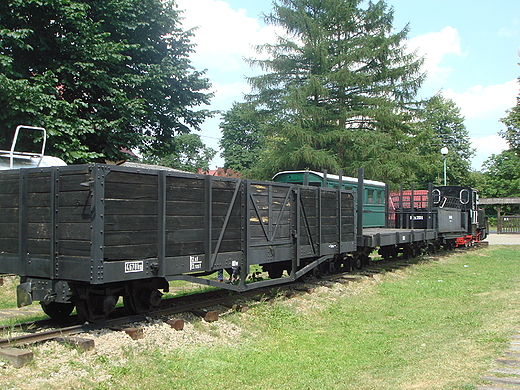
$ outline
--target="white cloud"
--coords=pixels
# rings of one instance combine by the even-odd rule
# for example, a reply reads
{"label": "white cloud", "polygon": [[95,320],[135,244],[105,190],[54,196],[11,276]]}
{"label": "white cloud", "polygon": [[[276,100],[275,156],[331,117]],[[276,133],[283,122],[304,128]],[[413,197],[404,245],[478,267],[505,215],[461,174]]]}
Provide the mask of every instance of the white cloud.
{"label": "white cloud", "polygon": [[476,156],[474,157],[472,165],[474,169],[479,170],[483,162],[487,159],[493,154],[498,154],[504,150],[506,150],[509,148],[507,142],[503,138],[496,134],[495,134],[480,138],[471,138],[472,147],[476,149]]}
{"label": "white cloud", "polygon": [[515,37],[518,35],[518,31],[519,30],[508,27],[501,27],[499,30],[497,35],[500,37],[504,37],[508,38]]}
{"label": "white cloud", "polygon": [[[244,9],[235,10],[231,8],[227,2],[220,0],[177,0],[178,8],[185,11],[180,15],[184,18],[181,27],[185,30],[195,27],[194,36],[189,40],[196,45],[195,52],[190,54],[190,59],[194,67],[199,70],[208,69],[207,76],[212,84],[211,90],[215,95],[211,102],[211,109],[225,111],[230,109],[234,101],[243,101],[243,93],[248,93],[250,89],[248,84],[245,80],[245,75],[252,76],[258,73],[258,69],[252,69],[243,59],[250,57],[258,57],[255,53],[254,46],[275,41],[275,28],[268,26],[264,26],[255,18],[249,17]],[[207,146],[220,150],[218,140],[221,135],[219,127],[221,116],[217,114],[214,118],[209,118],[202,125],[200,134]],[[224,161],[218,156],[212,161],[211,166],[223,166]]]}
{"label": "white cloud", "polygon": [[461,114],[467,119],[475,119],[484,118],[492,116],[499,118],[505,117],[505,111],[512,108],[516,105],[516,98],[519,93],[519,86],[516,80],[512,80],[502,84],[485,86],[477,85],[470,88],[466,92],[458,93],[451,89],[443,90],[443,96],[452,99],[461,109]]}
{"label": "white cloud", "polygon": [[424,56],[425,60],[423,70],[427,72],[428,80],[434,82],[443,82],[446,78],[452,72],[452,68],[441,65],[445,57],[450,54],[462,56],[461,45],[461,40],[457,29],[450,26],[446,26],[439,32],[433,32],[415,37],[409,40],[408,45],[409,49],[416,50],[419,56]]}
{"label": "white cloud", "polygon": [[214,81],[212,90],[215,94],[215,96],[212,100],[212,106],[216,109],[228,109],[229,103],[235,101],[242,101],[243,94],[249,92],[250,88],[247,82],[234,82],[222,84],[215,82]]}
{"label": "white cloud", "polygon": [[202,64],[209,69],[231,72],[241,70],[245,65],[243,59],[255,55],[254,46],[268,42],[274,42],[274,28],[269,26],[261,26],[257,19],[248,17],[244,9],[234,10],[225,1],[217,0],[177,0],[178,8],[186,11],[182,14],[185,19],[182,24],[184,29],[196,27],[195,36],[191,41],[196,44],[196,52],[189,57],[196,63]]}

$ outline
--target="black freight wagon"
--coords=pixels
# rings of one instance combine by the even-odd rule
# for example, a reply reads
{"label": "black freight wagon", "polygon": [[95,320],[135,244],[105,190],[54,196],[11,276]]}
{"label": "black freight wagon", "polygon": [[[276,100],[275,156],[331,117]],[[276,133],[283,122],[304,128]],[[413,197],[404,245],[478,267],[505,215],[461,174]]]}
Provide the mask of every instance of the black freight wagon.
{"label": "black freight wagon", "polygon": [[[161,294],[158,289],[168,291],[168,280],[181,279],[240,291],[293,280],[323,263],[331,263],[356,250],[354,197],[352,191],[199,175],[162,170],[142,169],[94,164],[47,168],[36,168],[0,171],[0,272],[20,275],[21,283],[17,290],[19,306],[40,300],[46,313],[55,318],[68,316],[76,305],[79,316],[87,320],[107,317],[121,295],[130,312],[144,312],[159,304]],[[224,268],[240,270],[239,284],[225,284],[202,277]],[[247,281],[250,266],[260,264],[271,278],[263,281]],[[290,276],[281,277],[285,269]]]}

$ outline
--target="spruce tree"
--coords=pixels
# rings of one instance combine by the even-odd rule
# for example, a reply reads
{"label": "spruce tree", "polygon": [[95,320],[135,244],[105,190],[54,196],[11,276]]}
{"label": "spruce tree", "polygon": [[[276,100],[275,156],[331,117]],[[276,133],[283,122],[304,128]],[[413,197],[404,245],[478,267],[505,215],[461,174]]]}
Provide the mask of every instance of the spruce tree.
{"label": "spruce tree", "polygon": [[266,177],[279,170],[292,169],[326,169],[336,171],[341,168],[347,173],[355,174],[357,168],[364,167],[369,177],[399,182],[410,176],[410,162],[411,158],[410,130],[406,123],[412,114],[415,96],[423,78],[420,69],[422,62],[415,54],[406,52],[405,43],[408,27],[395,33],[393,26],[393,10],[382,1],[376,3],[359,0],[279,0],[274,2],[274,10],[264,17],[267,23],[284,28],[285,34],[275,43],[258,47],[259,52],[270,55],[268,59],[251,59],[250,63],[261,67],[267,73],[249,79],[254,91],[248,98],[260,107],[270,110],[274,117],[267,138],[267,147],[261,160]]}

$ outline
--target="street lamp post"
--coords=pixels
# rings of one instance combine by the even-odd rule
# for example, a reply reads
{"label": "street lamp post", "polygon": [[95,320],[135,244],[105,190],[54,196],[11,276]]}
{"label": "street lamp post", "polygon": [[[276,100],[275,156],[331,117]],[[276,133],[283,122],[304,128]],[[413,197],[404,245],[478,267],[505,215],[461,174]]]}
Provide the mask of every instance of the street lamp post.
{"label": "street lamp post", "polygon": [[441,153],[443,157],[444,163],[444,186],[446,186],[447,185],[446,174],[447,169],[446,164],[446,157],[448,153],[448,149],[447,147],[443,147],[441,150]]}

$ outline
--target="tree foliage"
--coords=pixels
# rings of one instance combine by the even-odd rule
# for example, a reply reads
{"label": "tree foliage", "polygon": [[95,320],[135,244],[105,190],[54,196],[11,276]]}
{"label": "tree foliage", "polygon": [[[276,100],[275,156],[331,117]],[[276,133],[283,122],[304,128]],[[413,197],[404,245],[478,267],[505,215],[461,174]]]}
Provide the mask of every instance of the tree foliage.
{"label": "tree foliage", "polygon": [[483,190],[483,194],[488,197],[516,197],[520,196],[520,103],[520,95],[517,99],[517,105],[508,111],[508,115],[502,121],[506,126],[506,130],[500,133],[503,138],[506,139],[509,145],[509,150],[506,150],[497,155],[492,155],[484,164],[485,172],[484,170],[485,185]]}
{"label": "tree foliage", "polygon": [[[515,151],[520,154],[520,95],[517,98],[517,105],[510,110],[506,118],[502,119],[502,121],[506,126],[506,130],[501,133],[502,137],[506,139],[511,149]],[[520,78],[518,80],[520,83]]]}
{"label": "tree foliage", "polygon": [[172,1],[150,0],[5,0],[0,3],[0,103],[3,109],[0,113],[2,141],[8,141],[13,128],[20,123],[47,127],[50,135],[50,145],[55,148],[54,152],[70,163],[98,158],[118,159],[120,148],[139,148],[144,154],[162,156],[169,155],[179,147],[174,135],[188,133],[199,126],[210,113],[206,110],[194,110],[198,106],[208,102],[210,95],[204,92],[210,87],[208,80],[191,66],[188,56],[194,50],[190,41],[193,31],[184,31],[181,26],[179,12]]}
{"label": "tree foliage", "polygon": [[220,127],[222,131],[222,137],[219,143],[223,151],[221,155],[225,160],[224,168],[242,172],[250,169],[254,166],[265,143],[265,115],[261,112],[255,109],[253,105],[246,103],[234,103],[232,108],[223,115]]}
{"label": "tree foliage", "polygon": [[248,98],[262,109],[269,110],[272,115],[269,122],[265,150],[260,157],[259,167],[265,178],[277,171],[288,169],[311,169],[336,171],[340,168],[353,175],[358,167],[364,167],[369,177],[397,182],[409,178],[413,170],[411,130],[407,124],[412,114],[414,98],[423,78],[420,69],[422,62],[414,53],[407,53],[404,44],[408,28],[395,32],[393,26],[393,10],[382,1],[375,3],[358,0],[275,0],[273,12],[265,16],[266,22],[284,28],[285,35],[279,37],[276,44],[259,46],[258,50],[269,55],[269,59],[250,59],[251,64],[260,66],[267,73],[249,79],[255,92]]}
{"label": "tree foliage", "polygon": [[494,154],[484,163],[486,184],[482,194],[487,197],[520,197],[520,171],[518,168],[520,165],[520,156],[512,150],[506,150],[497,155]]}
{"label": "tree foliage", "polygon": [[198,134],[188,133],[177,135],[173,140],[174,144],[174,152],[168,155],[161,157],[150,156],[145,158],[145,162],[170,167],[189,172],[193,172],[195,173],[201,170],[205,171],[209,170],[209,162],[213,159],[217,152],[213,149],[205,146]]}
{"label": "tree foliage", "polygon": [[469,138],[469,134],[464,124],[464,119],[455,103],[450,99],[444,98],[440,93],[425,101],[423,108],[418,111],[418,120],[414,126],[416,130],[416,142],[418,150],[418,162],[416,166],[417,182],[423,187],[430,182],[441,184],[443,175],[443,157],[440,152],[443,147],[448,147],[448,154],[446,158],[448,184],[473,185],[472,178],[469,174],[471,170],[471,159],[474,154]]}

